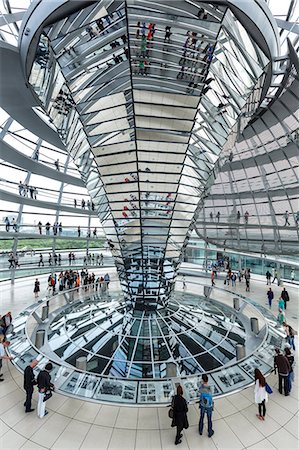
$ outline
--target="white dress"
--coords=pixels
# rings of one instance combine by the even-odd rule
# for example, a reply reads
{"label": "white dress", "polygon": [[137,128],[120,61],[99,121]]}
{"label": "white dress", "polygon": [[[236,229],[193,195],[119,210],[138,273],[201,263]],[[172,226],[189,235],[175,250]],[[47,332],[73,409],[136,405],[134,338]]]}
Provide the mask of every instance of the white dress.
{"label": "white dress", "polygon": [[268,403],[268,395],[265,387],[260,386],[259,381],[260,380],[256,380],[255,385],[254,393],[255,395],[255,403],[257,403],[258,404],[263,402],[264,399],[266,403],[267,401]]}

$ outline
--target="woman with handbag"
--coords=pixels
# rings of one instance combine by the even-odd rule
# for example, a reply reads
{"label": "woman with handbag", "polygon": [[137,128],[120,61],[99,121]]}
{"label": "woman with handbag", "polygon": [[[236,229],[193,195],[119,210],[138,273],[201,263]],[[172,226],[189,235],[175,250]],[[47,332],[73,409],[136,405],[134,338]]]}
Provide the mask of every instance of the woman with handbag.
{"label": "woman with handbag", "polygon": [[268,395],[266,390],[266,386],[267,384],[265,378],[259,369],[256,368],[254,373],[255,377],[255,387],[254,391],[255,395],[255,401],[258,405],[258,414],[255,415],[261,420],[265,420],[266,408],[265,403],[268,402]]}
{"label": "woman with handbag", "polygon": [[182,430],[189,427],[187,416],[188,409],[187,402],[183,396],[183,390],[181,385],[177,385],[177,393],[174,397],[172,402],[173,414],[172,427],[176,426],[177,430],[175,441],[175,446],[181,443],[182,434]]}
{"label": "woman with handbag", "polygon": [[45,410],[46,405],[46,401],[52,396],[52,391],[54,390],[54,386],[51,382],[51,377],[49,372],[53,369],[52,363],[47,363],[44,370],[40,371],[37,377],[38,395],[38,399],[37,414],[39,418],[42,418],[49,413]]}

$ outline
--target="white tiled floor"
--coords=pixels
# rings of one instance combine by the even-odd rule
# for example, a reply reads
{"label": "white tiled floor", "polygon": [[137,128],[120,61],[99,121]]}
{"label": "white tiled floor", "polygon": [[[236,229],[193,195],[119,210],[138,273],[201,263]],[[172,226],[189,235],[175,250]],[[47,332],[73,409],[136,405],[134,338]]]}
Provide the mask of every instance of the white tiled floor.
{"label": "white tiled floor", "polygon": [[[49,414],[43,419],[38,419],[35,413],[25,414],[23,406],[24,396],[22,388],[22,375],[10,364],[4,364],[5,382],[0,384],[0,450],[19,449],[43,450],[47,449],[66,450],[160,450],[173,449],[175,432],[171,427],[166,408],[140,408],[103,405],[72,399],[56,393],[47,403]],[[178,447],[182,450],[208,449],[212,450],[241,449],[260,450],[269,449],[298,450],[298,385],[296,380],[290,396],[286,398],[278,393],[276,376],[272,375],[267,380],[274,389],[267,405],[267,416],[265,422],[259,421],[256,416],[257,408],[253,401],[253,387],[233,395],[215,401],[215,410],[213,414],[213,427],[216,433],[209,439],[205,430],[203,436],[198,435],[198,410],[196,405],[189,405],[189,429],[184,431],[183,443]],[[11,310],[14,316],[33,301],[32,288],[32,280],[16,281],[14,293],[8,283],[1,283],[2,295],[1,312]],[[298,307],[298,293],[295,287],[287,286],[291,299],[287,311],[288,321],[297,329]],[[264,305],[266,292],[265,280],[254,279],[252,283],[250,296]],[[237,291],[244,294],[244,285],[237,286]],[[281,289],[274,285],[274,292],[277,297]]]}

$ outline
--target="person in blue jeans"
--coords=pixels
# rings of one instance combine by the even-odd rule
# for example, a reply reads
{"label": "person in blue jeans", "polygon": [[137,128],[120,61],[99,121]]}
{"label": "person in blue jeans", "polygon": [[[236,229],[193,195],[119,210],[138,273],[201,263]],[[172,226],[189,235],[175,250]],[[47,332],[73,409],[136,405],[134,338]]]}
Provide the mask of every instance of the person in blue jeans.
{"label": "person in blue jeans", "polygon": [[199,389],[200,397],[199,406],[200,410],[199,433],[201,436],[203,432],[204,420],[205,413],[207,414],[208,424],[208,436],[211,437],[214,433],[212,426],[213,399],[212,392],[211,388],[208,383],[208,377],[205,373],[202,376],[202,383]]}
{"label": "person in blue jeans", "polygon": [[269,288],[269,290],[267,292],[268,303],[270,310],[272,306],[273,297],[274,299],[274,294],[271,288]]}

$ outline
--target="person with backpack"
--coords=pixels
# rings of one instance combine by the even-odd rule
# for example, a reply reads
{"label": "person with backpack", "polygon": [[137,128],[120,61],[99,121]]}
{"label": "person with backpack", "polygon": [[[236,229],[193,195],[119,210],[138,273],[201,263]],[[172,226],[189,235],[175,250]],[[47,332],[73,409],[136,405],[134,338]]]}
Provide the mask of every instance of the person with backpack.
{"label": "person with backpack", "polygon": [[211,388],[208,383],[208,377],[205,373],[202,376],[202,383],[199,389],[200,397],[199,406],[200,410],[199,433],[201,436],[203,432],[204,420],[205,413],[207,414],[208,422],[208,437],[212,437],[214,433],[212,426],[213,399],[212,392]]}
{"label": "person with backpack", "polygon": [[266,409],[265,403],[268,402],[268,395],[266,389],[266,382],[265,378],[259,369],[256,368],[254,372],[255,380],[255,386],[254,390],[255,398],[255,403],[258,404],[258,414],[255,415],[259,418],[259,419],[265,421]]}
{"label": "person with backpack", "polygon": [[45,410],[46,405],[46,400],[52,396],[51,391],[54,391],[54,386],[51,382],[51,378],[50,373],[52,371],[53,367],[52,363],[47,363],[44,370],[40,371],[37,377],[38,395],[38,399],[37,414],[39,418],[42,418],[49,413]]}
{"label": "person with backpack", "polygon": [[181,385],[177,385],[177,394],[173,397],[172,404],[173,414],[172,427],[176,426],[177,430],[175,441],[175,445],[181,444],[182,433],[183,429],[187,429],[189,426],[187,415],[188,409],[187,402],[183,396],[183,390]]}
{"label": "person with backpack", "polygon": [[282,324],[285,330],[287,337],[287,341],[288,343],[292,348],[295,352],[295,345],[294,341],[296,332],[295,331],[292,327],[285,322],[282,323],[284,324]]}

